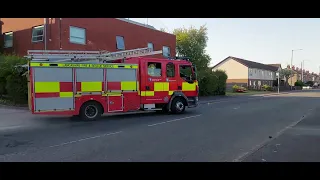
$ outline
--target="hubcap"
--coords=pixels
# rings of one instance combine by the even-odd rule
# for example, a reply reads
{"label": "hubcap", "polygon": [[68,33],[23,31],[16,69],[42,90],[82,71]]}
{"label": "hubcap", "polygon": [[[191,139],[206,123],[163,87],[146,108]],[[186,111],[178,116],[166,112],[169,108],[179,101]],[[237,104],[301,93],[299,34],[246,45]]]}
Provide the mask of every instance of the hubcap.
{"label": "hubcap", "polygon": [[98,111],[96,107],[92,105],[90,105],[86,107],[85,111],[85,115],[89,118],[94,118],[98,113]]}
{"label": "hubcap", "polygon": [[176,108],[179,112],[183,110],[184,106],[185,105],[181,102],[179,100],[176,104]]}

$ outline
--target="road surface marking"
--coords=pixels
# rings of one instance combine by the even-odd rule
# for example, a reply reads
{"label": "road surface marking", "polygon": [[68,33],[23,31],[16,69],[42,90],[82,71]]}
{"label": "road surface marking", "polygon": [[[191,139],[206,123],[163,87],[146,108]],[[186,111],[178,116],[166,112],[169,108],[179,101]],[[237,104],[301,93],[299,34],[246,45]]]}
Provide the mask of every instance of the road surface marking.
{"label": "road surface marking", "polygon": [[4,130],[15,129],[27,127],[29,126],[21,126],[17,125],[15,126],[0,126],[0,130]]}
{"label": "road surface marking", "polygon": [[104,134],[96,136],[89,137],[81,139],[76,140],[63,143],[55,145],[49,146],[49,148],[58,147],[71,144],[87,140],[98,138],[104,137],[106,136],[118,134],[122,132],[123,131],[119,131],[117,132]]}
{"label": "road surface marking", "polygon": [[203,114],[199,114],[199,115],[190,116],[182,118],[176,119],[171,120],[159,123],[152,124],[148,125],[149,127],[163,124],[168,123],[169,123],[182,120],[192,118],[198,117],[202,115]]}
{"label": "road surface marking", "polygon": [[283,129],[276,133],[276,135],[272,138],[270,138],[255,146],[249,151],[242,154],[232,161],[235,162],[240,162],[242,161],[250,155],[254,153],[262,148],[268,144],[268,142],[269,142],[277,138],[281,135],[287,130],[294,127],[296,125],[307,117],[312,109],[309,109],[309,112],[308,112],[296,121],[287,126]]}

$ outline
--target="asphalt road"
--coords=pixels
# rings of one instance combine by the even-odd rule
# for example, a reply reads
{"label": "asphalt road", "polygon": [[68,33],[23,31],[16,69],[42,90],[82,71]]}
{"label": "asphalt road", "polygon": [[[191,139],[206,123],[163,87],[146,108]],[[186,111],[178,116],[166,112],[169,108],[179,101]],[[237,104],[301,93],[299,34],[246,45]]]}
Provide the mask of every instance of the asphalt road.
{"label": "asphalt road", "polygon": [[[260,151],[279,140],[288,132],[300,134],[300,138],[305,150],[308,143],[313,148],[320,131],[314,129],[320,126],[316,119],[320,119],[319,111],[320,107],[320,90],[311,90],[297,93],[269,96],[247,96],[215,99],[212,103],[205,102],[197,108],[189,109],[182,115],[171,115],[155,113],[144,113],[125,115],[106,116],[95,122],[89,122],[73,121],[66,117],[35,116],[24,110],[20,110],[0,108],[0,161],[117,161],[123,162],[134,161],[206,161],[268,161],[272,161],[275,152],[269,153],[268,157],[261,158]],[[300,130],[295,129],[297,123],[301,125]],[[294,144],[283,149],[291,150]],[[289,138],[282,141],[290,142]],[[314,155],[320,159],[320,155]],[[284,158],[287,153],[280,157]]]}

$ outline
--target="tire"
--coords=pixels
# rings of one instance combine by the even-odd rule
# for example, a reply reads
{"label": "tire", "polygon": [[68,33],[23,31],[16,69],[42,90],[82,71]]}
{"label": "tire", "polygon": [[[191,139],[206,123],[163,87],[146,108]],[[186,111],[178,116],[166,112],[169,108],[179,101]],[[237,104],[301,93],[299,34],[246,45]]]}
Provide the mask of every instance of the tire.
{"label": "tire", "polygon": [[174,98],[171,104],[171,105],[170,109],[172,113],[176,114],[180,114],[184,112],[185,110],[185,105],[182,99],[183,98],[176,97],[178,98]]}
{"label": "tire", "polygon": [[80,109],[80,114],[79,114],[81,119],[84,120],[88,121],[92,121],[96,120],[100,118],[102,114],[102,109],[100,104],[96,102],[92,101],[93,102],[88,102],[83,104]]}

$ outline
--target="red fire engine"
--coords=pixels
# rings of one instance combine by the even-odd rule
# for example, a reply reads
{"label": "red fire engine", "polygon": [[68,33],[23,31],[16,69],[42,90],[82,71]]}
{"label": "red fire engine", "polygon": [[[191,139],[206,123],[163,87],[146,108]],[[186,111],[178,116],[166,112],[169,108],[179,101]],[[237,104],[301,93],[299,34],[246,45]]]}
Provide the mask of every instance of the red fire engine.
{"label": "red fire engine", "polygon": [[162,53],[162,51],[153,51],[148,48],[140,48],[131,50],[115,52],[91,51],[68,51],[52,50],[48,51],[36,50],[29,50],[27,57],[31,59],[29,62],[29,73],[30,77],[29,90],[29,107],[33,114],[71,115],[78,116],[86,120],[91,120],[99,118],[104,113],[111,113],[135,111],[145,111],[149,110],[156,111],[160,110],[165,112],[180,113],[184,112],[186,107],[196,107],[198,103],[198,93],[199,89],[196,77],[196,69],[189,60],[185,58],[165,59],[142,57]]}

